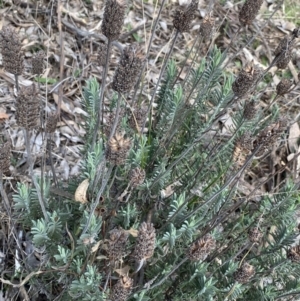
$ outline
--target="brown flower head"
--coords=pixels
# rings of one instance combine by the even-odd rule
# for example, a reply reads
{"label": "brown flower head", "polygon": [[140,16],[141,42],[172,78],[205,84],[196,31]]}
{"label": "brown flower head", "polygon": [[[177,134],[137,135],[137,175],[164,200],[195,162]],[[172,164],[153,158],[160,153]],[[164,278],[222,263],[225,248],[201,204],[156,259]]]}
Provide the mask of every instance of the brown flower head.
{"label": "brown flower head", "polygon": [[175,12],[173,20],[173,24],[174,28],[178,30],[180,32],[186,32],[190,30],[192,21],[195,17],[195,14],[197,10],[198,6],[198,0],[192,0],[191,3],[184,8],[178,9]]}
{"label": "brown flower head", "polygon": [[236,281],[243,284],[249,282],[250,278],[254,276],[255,272],[255,267],[246,262],[244,262],[240,268],[234,273],[234,277]]}
{"label": "brown flower head", "polygon": [[276,58],[277,60],[275,65],[280,69],[285,69],[290,61],[292,57],[292,52],[295,45],[295,41],[288,36],[287,36],[282,39],[277,47],[274,52],[275,56],[275,60]]}
{"label": "brown flower head", "polygon": [[29,130],[38,129],[39,125],[40,109],[40,103],[38,93],[36,87],[33,83],[30,87],[21,87],[19,94],[16,99],[16,120],[18,125],[25,128]]}
{"label": "brown flower head", "polygon": [[243,166],[246,161],[247,157],[251,151],[253,147],[253,140],[252,136],[250,132],[245,132],[242,136],[237,139],[236,140],[234,145],[233,156],[232,161],[239,167]]}
{"label": "brown flower head", "polygon": [[129,173],[129,177],[132,187],[136,187],[140,185],[144,182],[146,173],[145,174],[145,170],[139,167],[132,169]]}
{"label": "brown flower head", "polygon": [[108,250],[108,255],[111,261],[115,261],[119,260],[123,257],[128,237],[128,233],[122,229],[113,229],[110,233],[109,245]]}
{"label": "brown flower head", "polygon": [[126,301],[130,294],[131,294],[133,283],[133,279],[130,278],[126,276],[122,276],[114,286],[112,290],[111,299],[113,301]]}
{"label": "brown flower head", "polygon": [[214,28],[215,22],[213,18],[208,16],[206,16],[203,20],[200,26],[200,33],[204,38],[205,39],[210,39],[212,35]]}
{"label": "brown flower head", "polygon": [[39,75],[43,73],[44,66],[43,65],[44,60],[45,56],[45,52],[41,50],[34,55],[32,59],[32,73],[35,74]]}
{"label": "brown flower head", "polygon": [[142,129],[142,127],[147,117],[147,113],[148,109],[146,106],[142,106],[139,108],[135,108],[134,110],[129,112],[129,117],[128,121],[131,128],[140,132]]}
{"label": "brown flower head", "polygon": [[[105,115],[105,123],[103,128],[104,134],[108,137],[110,136],[111,130],[115,120],[116,112],[116,108],[114,108],[111,112],[107,112]],[[124,117],[125,113],[125,111],[123,107],[120,109],[118,121],[116,129],[116,132],[121,132],[122,130],[121,125],[122,127],[122,118]]]}
{"label": "brown flower head", "polygon": [[246,0],[239,13],[239,20],[242,26],[251,25],[258,13],[263,2],[263,0]]}
{"label": "brown flower head", "polygon": [[141,50],[136,48],[135,46],[132,46],[124,48],[123,52],[113,79],[112,85],[112,89],[120,93],[124,93],[129,92],[135,84],[139,73],[143,65],[144,57]]}
{"label": "brown flower head", "polygon": [[148,259],[152,257],[154,253],[156,237],[155,229],[152,223],[150,223],[142,222],[139,228],[138,236],[136,241],[135,248],[133,255],[136,260],[140,261]]}
{"label": "brown flower head", "polygon": [[287,253],[287,258],[294,262],[295,262],[299,263],[300,261],[300,246],[298,245],[296,246],[294,246],[289,249]]}
{"label": "brown flower head", "polygon": [[253,100],[249,101],[247,101],[245,105],[243,115],[244,119],[248,120],[252,120],[256,116],[256,112],[255,101]]}
{"label": "brown flower head", "polygon": [[116,133],[108,142],[106,152],[106,156],[107,160],[112,164],[117,165],[125,164],[124,163],[128,155],[128,153],[131,147],[131,141],[130,139],[126,139],[122,134]]}
{"label": "brown flower head", "polygon": [[261,72],[253,66],[249,66],[244,70],[241,71],[236,79],[232,85],[232,89],[235,95],[235,96],[240,97],[245,96],[258,78]]}
{"label": "brown flower head", "polygon": [[103,17],[102,26],[102,31],[105,36],[111,41],[117,40],[121,32],[124,20],[125,15],[126,5],[124,0],[106,0],[105,4],[105,8]]}
{"label": "brown flower head", "polygon": [[263,235],[261,231],[256,227],[252,228],[251,228],[248,233],[250,242],[255,243],[259,243]]}
{"label": "brown flower head", "polygon": [[2,56],[3,64],[5,70],[15,75],[21,75],[23,70],[23,65],[24,55],[22,49],[22,45],[18,36],[16,32],[12,27],[6,26],[0,32],[0,44]]}
{"label": "brown flower head", "polygon": [[266,152],[270,151],[272,148],[274,144],[279,137],[286,128],[286,120],[282,119],[268,126],[259,133],[253,143],[253,145],[254,149],[260,145],[260,149],[257,151],[256,155],[259,156],[263,155]]}
{"label": "brown flower head", "polygon": [[4,174],[8,174],[9,172],[10,163],[11,153],[11,144],[10,142],[6,142],[0,146],[0,171]]}
{"label": "brown flower head", "polygon": [[58,112],[51,112],[48,116],[45,129],[46,133],[53,133],[55,132],[59,117],[57,113]]}
{"label": "brown flower head", "polygon": [[290,88],[291,88],[292,84],[288,79],[282,79],[278,84],[276,87],[276,91],[278,95],[282,96],[289,92]]}
{"label": "brown flower head", "polygon": [[208,255],[214,250],[216,246],[216,241],[209,233],[202,238],[201,239],[194,242],[190,247],[187,254],[188,258],[192,261],[196,261],[205,260]]}

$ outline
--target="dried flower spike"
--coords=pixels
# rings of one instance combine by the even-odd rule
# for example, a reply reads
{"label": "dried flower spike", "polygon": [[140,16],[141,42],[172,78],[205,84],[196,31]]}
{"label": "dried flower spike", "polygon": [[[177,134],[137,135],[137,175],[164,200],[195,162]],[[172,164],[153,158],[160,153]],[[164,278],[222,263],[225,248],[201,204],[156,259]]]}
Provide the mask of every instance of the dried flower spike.
{"label": "dried flower spike", "polygon": [[124,163],[126,159],[131,146],[131,140],[129,139],[124,138],[124,136],[118,133],[116,133],[108,142],[107,146],[106,155],[107,160],[112,164],[116,165],[120,165]]}
{"label": "dried flower spike", "polygon": [[201,261],[205,260],[208,255],[214,250],[216,246],[216,242],[213,237],[209,234],[207,234],[202,238],[193,243],[190,247],[187,254],[188,258],[192,261]]}
{"label": "dried flower spike", "polygon": [[13,28],[8,26],[3,28],[0,32],[0,44],[3,62],[3,67],[4,65],[5,70],[15,75],[21,75],[23,70],[23,63],[24,57],[22,49],[21,50],[22,45],[19,38],[17,34]]}
{"label": "dried flower spike", "polygon": [[239,20],[242,26],[251,25],[258,13],[263,2],[263,0],[246,0],[239,13]]}
{"label": "dried flower spike", "polygon": [[120,35],[122,28],[124,20],[125,15],[126,5],[124,0],[106,0],[102,24],[102,30],[103,34],[107,37],[109,41],[112,41],[117,40]]}
{"label": "dried flower spike", "polygon": [[255,243],[259,243],[263,235],[261,231],[256,227],[252,228],[251,228],[248,233],[250,242]]}
{"label": "dried flower spike", "polygon": [[[112,111],[107,113],[105,117],[105,123],[103,128],[104,134],[107,136],[105,137],[109,137],[113,125],[115,120],[116,113],[116,109],[115,109]],[[122,118],[124,117],[125,113],[125,112],[124,108],[121,108],[120,111],[117,125],[116,130],[116,132],[121,132]]]}
{"label": "dried flower spike", "polygon": [[245,103],[247,104],[245,105],[243,115],[244,119],[249,120],[253,120],[256,115],[255,101],[253,100],[250,101]]}
{"label": "dried flower spike", "polygon": [[242,148],[246,153],[246,151],[250,152],[252,150],[253,146],[253,139],[251,133],[248,131],[247,131],[243,133],[243,134],[238,140]]}
{"label": "dried flower spike", "polygon": [[139,73],[141,70],[144,61],[144,57],[140,49],[136,49],[133,45],[129,47],[125,47],[123,51],[122,55],[113,79],[112,85],[112,89],[120,93],[124,93],[129,92],[135,84]]}
{"label": "dried flower spike", "polygon": [[235,96],[240,97],[245,96],[249,91],[252,86],[258,78],[260,74],[260,70],[257,69],[252,66],[251,66],[241,71],[236,79],[232,85],[232,89],[235,95]]}
{"label": "dried flower spike", "polygon": [[144,182],[146,173],[145,174],[145,170],[139,167],[132,169],[129,173],[129,177],[131,185],[131,186],[135,188],[136,187],[140,185]]}
{"label": "dried flower spike", "polygon": [[30,87],[22,87],[18,96],[16,99],[16,120],[18,125],[27,129],[27,130],[38,129],[39,125],[40,109],[40,103],[36,87],[33,83]]}
{"label": "dried flower spike", "polygon": [[288,79],[282,79],[278,84],[276,87],[276,91],[278,95],[282,96],[289,92],[290,88],[291,88],[292,84]]}
{"label": "dried flower spike", "polygon": [[288,36],[287,36],[282,39],[277,47],[274,52],[275,56],[276,56],[275,59],[277,58],[277,60],[275,64],[279,69],[285,69],[288,65],[288,64],[292,57],[292,51],[294,47],[295,44],[293,39],[292,39]]}
{"label": "dried flower spike", "polygon": [[202,35],[204,39],[210,39],[212,35],[214,28],[215,23],[214,19],[208,16],[206,16],[202,22],[200,26],[200,31],[201,37]]}
{"label": "dried flower spike", "polygon": [[129,112],[130,116],[128,120],[128,122],[131,128],[140,132],[145,121],[147,117],[147,107],[143,106],[140,108],[134,109],[134,110]]}
{"label": "dried flower spike", "polygon": [[129,236],[127,232],[122,229],[114,229],[110,231],[110,236],[108,250],[108,255],[111,261],[115,261],[119,260],[123,257],[128,237]]}
{"label": "dried flower spike", "polygon": [[45,130],[46,133],[54,133],[56,129],[58,121],[58,117],[59,117],[57,113],[58,112],[51,112],[48,116],[46,125]]}
{"label": "dried flower spike", "polygon": [[294,262],[295,262],[299,263],[300,261],[300,246],[298,245],[296,246],[294,246],[289,249],[287,253],[287,258]]}
{"label": "dried flower spike", "polygon": [[10,163],[11,151],[11,144],[10,142],[6,142],[0,146],[0,171],[4,174],[10,173],[9,172]]}
{"label": "dried flower spike", "polygon": [[270,125],[260,132],[257,137],[253,144],[254,149],[259,146],[260,146],[260,148],[256,155],[259,156],[263,155],[266,152],[271,150],[273,146],[273,145],[278,138],[285,129],[286,128],[286,124],[285,120],[280,120]]}
{"label": "dried flower spike", "polygon": [[140,224],[138,235],[136,242],[134,253],[134,258],[139,262],[143,261],[152,257],[154,253],[156,237],[155,229],[152,223],[148,223],[144,222]]}
{"label": "dried flower spike", "polygon": [[114,301],[126,301],[129,296],[131,293],[133,284],[133,280],[130,278],[126,276],[122,276],[118,281],[113,288],[111,296],[111,300]]}
{"label": "dried flower spike", "polygon": [[234,277],[237,282],[241,283],[245,283],[249,282],[250,278],[254,276],[255,272],[255,270],[254,266],[251,265],[246,262],[244,262],[240,268],[234,273]]}
{"label": "dried flower spike", "polygon": [[45,52],[41,50],[34,55],[32,59],[32,73],[35,74],[39,75],[43,73],[44,66],[43,65],[44,60],[45,56]]}
{"label": "dried flower spike", "polygon": [[182,9],[177,9],[175,12],[173,20],[173,25],[175,29],[182,33],[182,32],[186,32],[190,30],[192,21],[195,17],[195,14],[197,10],[198,6],[198,0],[192,0],[190,4],[184,8]]}
{"label": "dried flower spike", "polygon": [[253,147],[253,140],[251,135],[250,132],[245,132],[243,135],[236,140],[234,145],[233,156],[232,161],[239,167],[243,166],[246,161],[247,157],[252,149]]}

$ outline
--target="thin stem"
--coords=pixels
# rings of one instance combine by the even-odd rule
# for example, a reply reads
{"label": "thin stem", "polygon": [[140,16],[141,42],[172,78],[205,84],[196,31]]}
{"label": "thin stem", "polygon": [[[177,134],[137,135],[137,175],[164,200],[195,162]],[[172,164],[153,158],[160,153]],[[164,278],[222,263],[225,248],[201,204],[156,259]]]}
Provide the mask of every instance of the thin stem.
{"label": "thin stem", "polygon": [[55,170],[53,161],[52,152],[52,147],[51,143],[52,141],[51,139],[51,135],[49,139],[47,139],[47,146],[49,158],[52,174],[53,180],[56,187],[58,187],[58,181],[57,179]]}
{"label": "thin stem", "polygon": [[[284,300],[282,299],[287,297],[297,295],[295,296],[300,296],[300,290],[296,291],[295,291],[283,294],[276,297],[274,298],[277,299]],[[297,300],[293,298],[291,299],[289,300]]]}
{"label": "thin stem", "polygon": [[[275,57],[268,67],[256,80],[251,86],[248,91],[247,94],[251,94],[257,86],[258,84],[264,77],[268,72],[285,54],[285,52],[283,52],[276,56]],[[216,117],[212,123],[212,124],[216,121],[223,115],[227,112],[227,110],[229,107],[230,106],[240,98],[244,96],[238,97],[234,95],[233,95],[231,99],[228,101],[227,105]],[[266,108],[268,109],[273,103],[272,103]],[[278,96],[276,96],[275,100],[272,101],[275,101],[277,97]],[[264,109],[264,113],[265,111],[267,109]]]}
{"label": "thin stem", "polygon": [[[225,190],[228,186],[232,184],[247,167],[249,163],[258,151],[260,147],[259,147],[254,150],[253,154],[249,157],[241,168],[241,169],[236,172],[218,191],[205,202],[197,207],[190,213],[186,216],[185,215],[184,220],[186,220],[198,212],[203,206],[208,204],[212,201]],[[172,217],[172,220],[176,214],[177,216],[176,212]],[[181,220],[180,223],[182,222]]]}
{"label": "thin stem", "polygon": [[238,29],[231,40],[229,44],[224,52],[226,52],[230,50],[230,49],[233,45],[242,29],[242,26],[239,26]]}
{"label": "thin stem", "polygon": [[[192,46],[188,54],[185,59],[181,68],[172,86],[172,88],[173,88],[179,79],[183,70],[186,65],[187,61],[191,54],[196,44],[200,38],[202,36],[198,35],[194,41]],[[187,78],[194,62],[197,55],[197,53],[196,53],[193,58],[192,62],[190,66],[186,76],[185,78]],[[184,87],[184,84],[183,85]]]}
{"label": "thin stem", "polygon": [[[163,0],[160,7],[157,17],[154,24],[147,49],[147,52],[145,57],[148,58],[154,37],[154,36],[159,19],[162,11],[162,9],[165,3],[165,0]],[[138,89],[141,82],[142,77],[147,61],[146,59],[140,73],[134,90],[134,94],[132,98],[131,105],[132,107],[135,101]]]}
{"label": "thin stem", "polygon": [[[41,195],[44,195],[44,184],[45,166],[46,156],[46,152],[43,152],[41,160],[41,183],[40,188],[41,186]],[[44,112],[43,101],[41,97],[40,98],[40,128],[45,129],[44,118],[43,119]],[[43,131],[41,131],[42,141],[44,142],[47,134]],[[41,89],[40,80],[38,82],[38,95],[41,95]],[[38,78],[40,79],[40,74],[37,74]],[[47,145],[47,142],[46,143]],[[52,169],[52,166],[51,167]]]}
{"label": "thin stem", "polygon": [[[243,172],[248,165],[248,164],[259,150],[260,146],[253,151],[253,153],[247,160],[241,168],[241,169],[234,174],[220,189],[205,202],[194,209],[191,213],[184,217],[179,223],[181,223],[185,220],[186,220],[195,214],[205,205],[206,205],[212,201],[219,195],[230,185],[235,181],[237,176]],[[181,211],[184,206],[186,206],[187,201],[186,203],[185,201],[177,210],[172,216],[169,220],[169,223],[173,221]],[[165,228],[166,224],[161,229]]]}
{"label": "thin stem", "polygon": [[110,133],[109,140],[114,136],[118,123],[119,119],[121,104],[121,93],[118,92],[117,108],[116,111],[114,122]]}
{"label": "thin stem", "polygon": [[16,74],[14,75],[15,79],[16,89],[18,93],[19,91],[19,86],[18,75]]}
{"label": "thin stem", "polygon": [[170,272],[163,277],[160,281],[156,283],[147,290],[150,290],[158,286],[159,286],[165,282],[177,269],[187,261],[188,261],[188,258],[186,257],[175,266],[174,267]]}
{"label": "thin stem", "polygon": [[98,131],[100,126],[101,121],[101,119],[103,123],[104,99],[103,101],[104,96],[106,80],[107,75],[108,71],[109,64],[109,60],[111,48],[111,42],[109,39],[107,45],[106,61],[105,65],[103,69],[102,78],[101,89],[99,99],[99,111],[97,115],[97,122],[94,130],[94,134],[92,142],[91,148],[93,151],[95,144],[96,140]]}
{"label": "thin stem", "polygon": [[[256,31],[256,34],[252,36],[252,37],[245,45],[241,46],[239,51],[236,52],[227,62],[224,66],[224,70],[228,65],[228,64],[234,60],[234,59],[238,57],[243,50],[245,48],[251,45],[251,44],[254,40],[259,34],[260,33]],[[271,15],[268,18],[265,23],[261,26],[261,30],[266,27],[269,23],[269,22],[273,16],[279,9],[283,3],[284,1],[282,0],[275,8]]]}
{"label": "thin stem", "polygon": [[[153,93],[151,98],[150,102],[146,115],[148,115],[149,114],[153,104],[156,93],[161,81],[163,75],[165,70],[171,54],[174,48],[176,40],[177,40],[179,33],[179,31],[177,30],[173,39],[170,49],[163,65],[157,82]],[[146,118],[143,125],[141,133],[145,132],[144,131],[145,126],[146,122]]]}
{"label": "thin stem", "polygon": [[23,128],[24,135],[25,139],[27,155],[27,162],[29,166],[30,176],[37,192],[38,199],[43,213],[46,222],[48,222],[49,221],[45,205],[41,192],[40,187],[34,175],[33,167],[33,163],[30,145],[30,140],[29,133],[27,129]]}
{"label": "thin stem", "polygon": [[99,162],[96,173],[96,177],[94,179],[92,186],[92,190],[91,190],[93,194],[100,179],[100,177],[104,175],[105,164],[106,162],[105,158],[105,154],[102,154],[102,155],[99,160],[100,164]]}
{"label": "thin stem", "polygon": [[[152,184],[150,188],[157,183],[160,179],[162,177],[168,173],[168,172],[172,170],[172,168],[178,164],[182,159],[186,158],[186,156],[195,146],[203,137],[208,130],[204,131],[206,132],[201,133],[201,134],[197,139],[196,137],[194,141],[175,161],[168,166],[168,168],[164,173],[160,175],[160,177],[155,180]],[[209,127],[209,130],[212,125],[212,123]],[[206,124],[210,124],[210,120],[209,122]],[[212,115],[211,120],[213,117]],[[216,111],[218,111],[217,109]]]}
{"label": "thin stem", "polygon": [[0,172],[0,191],[2,198],[3,201],[4,199],[4,204],[6,208],[8,214],[10,215],[11,211],[10,205],[7,194],[6,193],[3,186],[3,174],[1,170]]}
{"label": "thin stem", "polygon": [[111,270],[110,270],[106,278],[106,280],[105,284],[103,288],[103,292],[105,292],[107,288],[109,280],[110,280],[111,274]]}
{"label": "thin stem", "polygon": [[101,197],[106,187],[111,174],[113,169],[113,165],[111,165],[108,170],[106,174],[103,178],[101,187],[98,192],[94,205],[92,206],[88,221],[87,222],[83,231],[82,230],[82,235],[84,235],[87,231],[89,227],[92,217],[94,214],[95,210],[99,204],[100,200]]}

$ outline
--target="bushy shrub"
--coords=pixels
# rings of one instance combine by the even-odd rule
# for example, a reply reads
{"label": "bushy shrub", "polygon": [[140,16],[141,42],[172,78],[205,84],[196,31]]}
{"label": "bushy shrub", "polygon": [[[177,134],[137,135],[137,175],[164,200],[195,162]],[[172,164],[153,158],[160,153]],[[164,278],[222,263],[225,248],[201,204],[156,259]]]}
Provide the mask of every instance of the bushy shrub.
{"label": "bushy shrub", "polygon": [[[13,276],[14,282],[4,275],[4,285],[30,285],[29,294],[42,293],[51,300],[280,300],[300,293],[299,273],[300,249],[295,240],[298,231],[295,211],[298,207],[298,196],[296,186],[289,178],[272,186],[268,193],[257,195],[261,185],[269,182],[275,175],[252,182],[249,189],[245,187],[256,166],[270,155],[275,143],[285,138],[287,122],[274,102],[296,86],[285,82],[280,83],[268,108],[262,109],[259,104],[260,91],[265,86],[264,77],[272,66],[286,68],[298,32],[287,35],[274,53],[274,60],[265,71],[249,62],[236,77],[226,68],[238,53],[231,54],[230,47],[236,43],[244,47],[252,44],[239,39],[239,33],[253,23],[262,1],[247,0],[239,14],[241,27],[227,49],[223,51],[214,44],[214,19],[208,16],[202,22],[197,39],[188,55],[192,63],[183,62],[183,67],[172,58],[175,43],[182,32],[189,31],[197,10],[198,2],[194,0],[188,5],[175,10],[173,23],[175,31],[157,82],[152,86],[148,99],[143,93],[146,84],[143,75],[150,50],[136,45],[124,47],[110,87],[106,84],[113,43],[120,35],[126,7],[122,0],[106,0],[102,29],[107,38],[107,44],[101,47],[99,57],[103,72],[101,86],[94,77],[87,81],[82,94],[83,122],[85,133],[80,174],[63,186],[53,173],[53,180],[37,178],[33,171],[33,162],[30,147],[30,125],[35,123],[26,114],[37,119],[36,112],[19,111],[19,126],[23,127],[27,148],[27,162],[30,170],[31,184],[17,183],[13,209],[5,202],[7,211],[21,228],[31,231],[24,244],[19,244],[24,238],[17,238],[17,252],[23,254]],[[24,90],[18,88],[20,108],[37,107],[36,87]],[[59,116],[53,114],[44,125],[46,139],[49,143]],[[14,47],[4,43],[2,47],[4,67],[19,71],[21,59],[13,61],[6,59],[5,47]],[[0,152],[1,181],[2,172],[6,172],[8,148],[3,147]],[[207,56],[199,58],[195,50],[197,45],[208,45]],[[11,29],[3,29],[1,35],[4,42]],[[4,201],[8,198],[2,184],[1,193]],[[230,127],[226,125],[226,120],[232,120]],[[11,35],[17,46],[17,36]]]}

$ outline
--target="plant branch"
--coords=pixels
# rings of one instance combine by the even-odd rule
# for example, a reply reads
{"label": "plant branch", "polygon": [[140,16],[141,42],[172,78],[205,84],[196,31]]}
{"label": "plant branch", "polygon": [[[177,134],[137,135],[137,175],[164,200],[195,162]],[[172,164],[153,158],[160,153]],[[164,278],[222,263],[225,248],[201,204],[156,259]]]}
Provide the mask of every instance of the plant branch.
{"label": "plant branch", "polygon": [[8,215],[10,215],[11,211],[10,205],[7,194],[6,193],[3,186],[3,174],[1,170],[0,172],[0,191],[2,198],[3,202],[4,200],[4,205],[6,208],[6,212],[7,210]]}
{"label": "plant branch", "polygon": [[110,140],[114,135],[118,124],[120,112],[121,104],[121,93],[118,92],[117,108],[116,110],[114,122],[111,130],[110,135],[108,140]]}
{"label": "plant branch", "polygon": [[[159,86],[163,75],[165,70],[171,54],[174,48],[176,40],[177,40],[179,33],[179,31],[177,30],[174,37],[170,47],[170,49],[165,60],[160,72],[159,77],[156,84],[154,91],[152,95],[148,109],[146,115],[149,115]],[[146,118],[143,124],[141,133],[143,133],[145,128],[146,122]],[[150,120],[151,122],[151,117]]]}
{"label": "plant branch", "polygon": [[99,204],[100,200],[101,197],[105,189],[111,174],[112,170],[113,170],[113,166],[111,165],[108,170],[106,174],[103,177],[101,188],[100,188],[96,197],[96,199],[91,209],[91,211],[87,222],[84,229],[83,228],[82,235],[84,235],[87,231],[88,229],[93,216],[96,209]]}
{"label": "plant branch", "polygon": [[33,161],[31,151],[30,142],[30,138],[29,133],[27,129],[23,128],[24,136],[26,145],[27,157],[27,162],[29,166],[30,176],[34,185],[34,186],[36,189],[38,198],[44,217],[45,221],[48,222],[49,220],[42,194],[41,193],[40,187],[35,177],[33,169]]}
{"label": "plant branch", "polygon": [[97,137],[97,134],[102,120],[103,123],[104,105],[104,96],[106,81],[107,74],[108,72],[109,62],[111,47],[111,42],[109,39],[107,43],[107,47],[106,60],[105,65],[103,69],[101,87],[99,99],[99,110],[97,116],[97,122],[94,131],[94,133],[91,148],[93,151]]}

